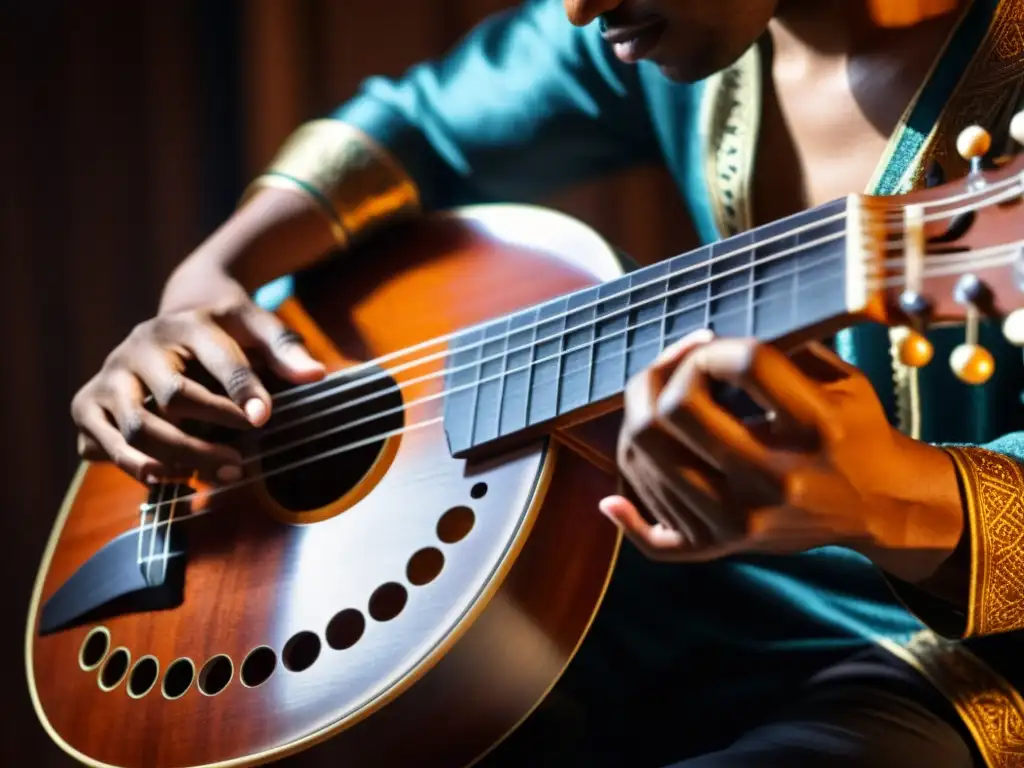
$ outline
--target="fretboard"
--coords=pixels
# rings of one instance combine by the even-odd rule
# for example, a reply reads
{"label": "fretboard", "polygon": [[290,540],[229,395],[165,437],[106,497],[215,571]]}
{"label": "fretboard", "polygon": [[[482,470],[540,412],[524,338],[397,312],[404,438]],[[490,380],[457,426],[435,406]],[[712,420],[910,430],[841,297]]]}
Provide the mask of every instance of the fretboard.
{"label": "fretboard", "polygon": [[664,348],[695,329],[710,328],[720,337],[754,337],[771,342],[844,314],[846,303],[846,203],[843,199],[702,247],[686,254],[632,272],[620,278],[518,311],[465,331],[452,340],[446,375],[445,426],[452,455],[462,456],[473,449],[576,420],[582,410],[621,395],[629,378],[649,366]]}

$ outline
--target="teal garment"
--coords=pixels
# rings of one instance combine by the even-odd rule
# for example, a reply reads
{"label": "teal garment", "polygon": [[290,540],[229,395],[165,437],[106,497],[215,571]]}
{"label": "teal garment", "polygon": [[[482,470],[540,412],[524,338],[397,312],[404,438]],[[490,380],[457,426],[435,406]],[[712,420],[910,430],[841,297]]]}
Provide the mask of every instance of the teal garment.
{"label": "teal garment", "polygon": [[[923,626],[895,598],[880,573],[868,561],[842,548],[829,547],[790,557],[742,557],[698,566],[649,563],[627,543],[601,612],[575,660],[544,704],[484,765],[600,765],[657,766],[720,746],[782,701],[808,676],[883,637],[903,642]],[[399,80],[373,78],[332,116],[358,126],[392,151],[417,183],[427,210],[478,202],[539,201],[565,187],[625,167],[660,162],[669,168],[705,242],[718,239],[705,181],[697,121],[703,85],[670,83],[653,65],[626,66],[615,59],[594,25],[579,30],[568,24],[559,0],[536,0],[484,22],[446,57],[415,67]],[[981,443],[1021,427],[1018,394],[1024,383],[1018,354],[1002,345],[998,380],[976,390],[959,385],[940,361],[922,373],[926,440]],[[892,389],[885,329],[864,327],[840,339],[845,356],[867,369],[891,413]],[[264,288],[258,299],[269,307],[294,288],[288,279]],[[992,445],[1015,456],[1024,456],[1024,440],[1018,435]],[[962,45],[973,51],[982,24],[964,25]],[[937,334],[940,357],[957,341],[956,329]],[[993,0],[978,0],[972,13],[991,14]],[[949,81],[929,97],[940,100],[952,85]]]}

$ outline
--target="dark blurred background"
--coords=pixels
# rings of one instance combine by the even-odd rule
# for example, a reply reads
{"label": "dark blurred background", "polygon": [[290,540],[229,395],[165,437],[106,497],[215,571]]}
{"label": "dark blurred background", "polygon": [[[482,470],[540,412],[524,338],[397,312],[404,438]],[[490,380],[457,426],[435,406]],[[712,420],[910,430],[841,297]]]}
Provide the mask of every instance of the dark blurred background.
{"label": "dark blurred background", "polygon": [[[73,764],[46,737],[29,704],[23,660],[24,620],[39,557],[76,462],[68,405],[73,394],[135,323],[153,314],[162,284],[171,269],[230,213],[243,188],[298,123],[321,115],[350,96],[365,75],[399,74],[412,62],[441,54],[483,16],[515,4],[506,0],[109,0],[38,2],[0,0],[0,253],[5,299],[2,304],[4,471],[0,562],[3,568],[0,658],[0,764],[14,768]],[[693,243],[688,219],[665,175],[650,169],[541,201],[582,218],[644,263],[685,249]]]}

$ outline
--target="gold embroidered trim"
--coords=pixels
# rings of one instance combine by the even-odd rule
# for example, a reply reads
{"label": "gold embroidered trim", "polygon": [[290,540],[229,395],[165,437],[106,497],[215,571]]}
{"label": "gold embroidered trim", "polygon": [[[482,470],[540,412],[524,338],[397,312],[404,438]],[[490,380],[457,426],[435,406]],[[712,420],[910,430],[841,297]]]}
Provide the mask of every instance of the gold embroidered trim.
{"label": "gold embroidered trim", "polygon": [[261,188],[276,187],[298,190],[314,199],[330,221],[338,245],[347,245],[392,219],[417,213],[420,208],[419,192],[410,177],[390,154],[359,129],[342,121],[325,119],[306,123],[291,135],[267,169],[247,190],[243,201]]}
{"label": "gold embroidered trim", "polygon": [[879,644],[915,668],[939,690],[953,705],[971,733],[988,768],[1021,768],[1024,764],[1024,699],[999,675],[961,643],[942,638],[928,629],[913,636],[905,647],[885,638],[878,639]]}
{"label": "gold embroidered trim", "polygon": [[751,192],[762,108],[761,47],[756,43],[733,65],[709,78],[705,85],[701,104],[700,127],[705,159],[705,179],[717,230],[722,237],[727,237],[750,228],[753,223]]}
{"label": "gold embroidered trim", "polygon": [[965,637],[990,635],[1024,628],[1024,493],[1024,467],[1009,457],[983,449],[970,447],[946,448],[954,460],[963,486],[971,539],[971,566],[967,623]]}

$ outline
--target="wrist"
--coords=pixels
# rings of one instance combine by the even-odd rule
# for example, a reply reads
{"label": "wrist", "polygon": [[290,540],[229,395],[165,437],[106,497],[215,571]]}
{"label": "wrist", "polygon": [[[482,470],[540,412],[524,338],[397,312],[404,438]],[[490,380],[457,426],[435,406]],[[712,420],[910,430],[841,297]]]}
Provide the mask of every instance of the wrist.
{"label": "wrist", "polygon": [[887,478],[878,502],[870,505],[875,518],[871,523],[871,536],[865,544],[854,547],[883,570],[911,584],[920,584],[931,579],[956,552],[965,531],[965,517],[956,468],[950,456],[941,448],[909,438],[894,430],[894,445],[897,457],[887,469]]}

